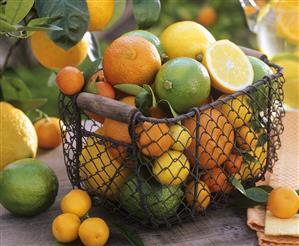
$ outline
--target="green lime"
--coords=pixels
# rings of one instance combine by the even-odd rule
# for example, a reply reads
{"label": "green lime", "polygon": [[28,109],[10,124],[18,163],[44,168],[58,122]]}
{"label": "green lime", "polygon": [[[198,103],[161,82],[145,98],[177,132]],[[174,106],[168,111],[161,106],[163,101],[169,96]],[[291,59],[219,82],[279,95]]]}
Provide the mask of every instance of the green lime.
{"label": "green lime", "polygon": [[254,82],[258,80],[264,79],[263,78],[264,76],[273,74],[273,73],[270,67],[265,63],[261,60],[255,57],[249,56],[248,57],[248,58],[253,68],[254,72]]}
{"label": "green lime", "polygon": [[128,32],[122,35],[125,36],[136,36],[141,37],[147,40],[153,44],[157,49],[159,53],[161,58],[163,58],[165,57],[165,53],[161,45],[159,38],[155,35],[150,32],[142,30],[135,30]]}
{"label": "green lime", "polygon": [[208,98],[210,94],[211,86],[210,78],[208,72],[204,66],[199,62],[191,58],[177,58],[170,60],[163,65],[157,74],[155,81],[155,91],[159,99],[163,99],[168,101],[176,112],[180,113],[185,112],[189,110],[193,107],[199,106]]}
{"label": "green lime", "polygon": [[13,214],[24,216],[30,216],[35,215],[45,210],[54,203],[58,189],[58,181],[54,171],[50,168],[42,161],[28,158],[28,159],[19,160],[5,167],[0,173],[0,203]]}

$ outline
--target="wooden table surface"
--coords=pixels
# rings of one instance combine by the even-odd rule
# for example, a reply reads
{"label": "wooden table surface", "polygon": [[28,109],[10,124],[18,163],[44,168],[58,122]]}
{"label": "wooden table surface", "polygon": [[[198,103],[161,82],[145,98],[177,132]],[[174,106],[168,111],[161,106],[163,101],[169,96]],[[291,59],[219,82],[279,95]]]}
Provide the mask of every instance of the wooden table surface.
{"label": "wooden table surface", "polygon": [[[151,246],[156,245],[216,246],[244,246],[257,245],[256,233],[250,230],[246,225],[246,210],[235,210],[230,208],[226,208],[208,212],[206,216],[197,218],[199,219],[195,222],[186,223],[182,226],[175,226],[170,229],[150,229],[142,227],[138,225],[130,224],[128,226],[136,230],[142,239],[145,245]],[[53,206],[45,212],[37,216],[30,218],[22,218],[16,217],[9,213],[0,205],[0,246],[44,246],[51,245],[53,238],[51,234],[51,223],[56,216],[61,213],[59,209],[59,202],[63,196],[72,188],[66,174],[62,153],[61,146],[51,151],[39,151],[38,158],[47,162],[55,171],[59,179],[59,192],[56,200]],[[112,230],[108,245],[129,245],[127,241],[116,231]],[[92,208],[91,215],[103,217],[109,221],[109,217],[107,213],[99,208]],[[299,118],[299,113],[288,113],[286,117],[296,121],[295,126],[298,126]],[[283,147],[280,152],[283,152]]]}

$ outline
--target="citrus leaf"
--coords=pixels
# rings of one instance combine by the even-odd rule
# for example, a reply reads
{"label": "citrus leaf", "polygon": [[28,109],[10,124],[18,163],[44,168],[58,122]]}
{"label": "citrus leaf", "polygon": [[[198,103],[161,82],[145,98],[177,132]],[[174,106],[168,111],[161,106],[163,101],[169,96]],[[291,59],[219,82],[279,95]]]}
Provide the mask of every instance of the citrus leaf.
{"label": "citrus leaf", "polygon": [[34,0],[8,0],[6,4],[5,11],[5,17],[8,23],[13,24],[13,25],[19,23],[28,13],[32,7],[34,3]]}
{"label": "citrus leaf", "polygon": [[47,98],[36,98],[32,99],[18,99],[20,100],[15,99],[11,100],[6,100],[10,103],[24,112],[29,112],[36,109],[41,107],[46,104],[47,100]]}
{"label": "citrus leaf", "polygon": [[130,229],[123,225],[116,223],[112,223],[112,226],[116,229],[130,242],[132,246],[144,246],[144,245],[141,238],[140,237],[136,232]]}
{"label": "citrus leaf", "polygon": [[101,64],[102,60],[101,58],[94,60],[96,61],[91,61],[88,56],[83,63],[78,67],[83,73],[85,81],[89,81],[92,75],[100,69],[101,69]]}
{"label": "citrus leaf", "polygon": [[268,198],[268,192],[267,192],[263,189],[256,187],[251,187],[253,188],[246,189],[246,195],[249,199],[254,201],[257,202],[262,203],[266,203]]}
{"label": "citrus leaf", "polygon": [[27,87],[25,83],[21,80],[17,78],[11,77],[3,77],[0,82],[1,89],[3,98],[5,101],[12,100],[17,99],[15,100],[24,99],[31,99],[32,97],[30,90]]}
{"label": "citrus leaf", "polygon": [[257,163],[258,161],[256,158],[247,152],[242,151],[244,152],[241,153],[245,161],[245,163]]}
{"label": "citrus leaf", "polygon": [[151,27],[159,18],[161,9],[161,5],[160,0],[133,0],[133,12],[135,20],[137,24],[139,29],[145,29]]}
{"label": "citrus leaf", "polygon": [[152,100],[152,105],[150,106],[155,107],[157,106],[157,103],[155,95],[151,87],[152,86],[150,86],[146,84],[142,86],[144,87],[143,88],[151,94]]}
{"label": "citrus leaf", "polygon": [[78,43],[83,37],[86,31],[87,31],[89,18],[87,5],[85,0],[50,0],[52,1],[44,0],[36,0],[35,5],[39,17],[53,17],[62,16],[52,24],[54,24],[64,29],[61,31],[50,31],[49,35],[54,42],[59,46],[66,50],[70,49],[72,47]]}
{"label": "citrus leaf", "polygon": [[256,144],[257,148],[259,146],[265,146],[263,145],[267,142],[268,138],[267,134],[265,133],[261,135],[260,135],[258,139],[257,146]]}
{"label": "citrus leaf", "polygon": [[79,239],[73,242],[69,243],[63,243],[59,242],[55,239],[54,239],[51,245],[52,246],[84,246],[84,245]]}
{"label": "citrus leaf", "polygon": [[163,99],[163,100],[158,101],[158,105],[163,105],[161,106],[166,105],[167,107],[170,111],[173,117],[176,117],[178,115],[172,107],[170,103],[166,100]]}
{"label": "citrus leaf", "polygon": [[242,184],[241,181],[236,179],[235,177],[231,176],[230,177],[230,182],[237,190],[241,192],[241,194],[245,195],[246,197],[246,193],[245,189]]}
{"label": "citrus leaf", "polygon": [[246,208],[253,207],[258,205],[262,205],[264,204],[251,200],[248,198],[244,196],[241,197],[237,198],[236,198],[231,201],[229,205],[229,207],[242,208]]}
{"label": "citrus leaf", "polygon": [[136,96],[140,93],[145,91],[145,89],[140,86],[139,86],[135,84],[117,84],[119,85],[114,85],[114,88],[130,95]]}
{"label": "citrus leaf", "polygon": [[143,114],[147,116],[149,114],[149,110],[152,105],[152,97],[150,93],[148,91],[144,90],[145,91],[142,91],[136,96],[135,101],[136,106]]}
{"label": "citrus leaf", "polygon": [[64,30],[60,27],[55,25],[49,24],[42,24],[44,25],[30,26],[25,26],[17,29],[19,30],[17,31],[52,31],[50,30],[54,31],[57,31]]}
{"label": "citrus leaf", "polygon": [[16,31],[17,29],[15,25],[13,25],[2,19],[0,19],[0,31],[9,32]]}
{"label": "citrus leaf", "polygon": [[266,185],[262,185],[260,186],[256,186],[259,188],[264,190],[269,193],[273,190],[273,187]]}

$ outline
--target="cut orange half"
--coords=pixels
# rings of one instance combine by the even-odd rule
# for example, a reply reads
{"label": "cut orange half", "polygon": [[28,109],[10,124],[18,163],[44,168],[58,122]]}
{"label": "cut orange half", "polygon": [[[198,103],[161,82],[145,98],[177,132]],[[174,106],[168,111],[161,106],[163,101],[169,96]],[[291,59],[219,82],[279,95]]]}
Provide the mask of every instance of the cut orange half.
{"label": "cut orange half", "polygon": [[231,42],[227,40],[221,40],[216,42],[209,46],[204,55],[203,62],[209,72],[211,79],[213,87],[220,91],[224,93],[232,93],[243,89],[248,86],[252,84],[254,75],[253,70],[248,58],[238,46]]}

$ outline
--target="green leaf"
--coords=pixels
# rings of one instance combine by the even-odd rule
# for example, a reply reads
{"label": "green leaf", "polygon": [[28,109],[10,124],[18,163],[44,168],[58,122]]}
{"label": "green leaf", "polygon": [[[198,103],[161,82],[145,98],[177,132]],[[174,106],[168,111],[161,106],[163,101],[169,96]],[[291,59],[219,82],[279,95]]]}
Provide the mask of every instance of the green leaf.
{"label": "green leaf", "polygon": [[251,187],[253,188],[246,189],[246,196],[250,199],[256,202],[262,203],[266,203],[268,198],[268,192],[267,192],[263,189],[256,187]]}
{"label": "green leaf", "polygon": [[241,154],[243,157],[246,163],[256,163],[258,162],[257,158],[256,158],[247,152],[244,152],[244,150]]}
{"label": "green leaf", "polygon": [[34,0],[7,0],[7,3],[5,9],[5,15],[7,22],[9,22],[11,24],[17,24],[28,14],[34,3]]}
{"label": "green leaf", "polygon": [[50,31],[49,35],[54,42],[65,50],[69,49],[78,43],[83,37],[86,31],[87,31],[89,18],[87,5],[85,0],[50,0],[52,1],[44,0],[36,0],[35,5],[39,17],[54,17],[61,16],[61,18],[52,23],[64,29],[61,31]]}
{"label": "green leaf", "polygon": [[256,186],[259,188],[264,190],[269,193],[273,190],[273,187],[266,185],[262,185],[260,186]]}
{"label": "green leaf", "polygon": [[97,92],[96,81],[92,80],[89,80],[86,84],[83,91],[86,92],[90,93],[97,94]]}
{"label": "green leaf", "polygon": [[136,96],[140,93],[145,91],[145,89],[140,86],[139,86],[135,84],[117,84],[119,85],[115,85],[114,88],[130,95]]}
{"label": "green leaf", "polygon": [[145,91],[142,91],[136,96],[135,101],[136,106],[144,115],[148,115],[149,114],[149,110],[152,105],[152,97],[150,93],[148,91],[144,90]]}
{"label": "green leaf", "polygon": [[165,106],[166,104],[166,106],[170,111],[173,117],[176,117],[178,115],[172,107],[170,103],[171,102],[167,102],[169,101],[163,99],[163,100],[158,101],[158,105],[164,106],[163,105]]}
{"label": "green leaf", "polygon": [[27,87],[25,83],[21,80],[17,78],[11,77],[3,77],[1,81],[0,82],[3,98],[5,101],[12,100],[17,99],[15,100],[24,99],[31,99],[32,96],[30,91]]}
{"label": "green leaf", "polygon": [[138,234],[134,231],[123,225],[115,223],[113,223],[112,226],[116,229],[130,242],[132,246],[144,246],[144,242],[143,244],[142,240]]}
{"label": "green leaf", "polygon": [[150,27],[159,19],[161,8],[160,0],[133,0],[133,13],[137,24],[139,29],[145,29]]}
{"label": "green leaf", "polygon": [[264,205],[261,203],[257,202],[250,199],[245,196],[241,196],[243,197],[234,198],[229,205],[231,207],[240,208],[244,208],[253,207],[257,205]]}
{"label": "green leaf", "polygon": [[237,190],[241,192],[241,194],[245,195],[246,197],[246,193],[245,189],[242,184],[241,181],[232,176],[230,176],[230,182]]}
{"label": "green leaf", "polygon": [[87,57],[85,60],[78,68],[83,72],[85,81],[89,81],[89,80],[94,73],[101,69],[101,64],[102,60],[101,58],[97,59],[94,61],[92,61]]}
{"label": "green leaf", "polygon": [[24,27],[18,28],[18,30],[32,31],[47,31],[54,30],[59,31],[63,30],[62,28],[56,25],[53,25],[52,23],[60,19],[62,17],[56,16],[58,17],[45,17],[37,18],[30,20],[28,24]]}
{"label": "green leaf", "polygon": [[6,100],[10,103],[16,107],[20,109],[24,112],[29,112],[33,110],[41,107],[46,104],[47,100],[46,98],[36,98],[32,99],[22,99],[16,100],[18,99],[10,100]]}
{"label": "green leaf", "polygon": [[116,0],[118,1],[114,1],[114,11],[113,15],[106,28],[104,29],[106,30],[110,28],[112,26],[119,20],[120,20],[120,19],[124,12],[126,5],[126,0]]}
{"label": "green leaf", "polygon": [[152,86],[150,86],[146,84],[145,85],[144,83],[143,88],[151,94],[152,100],[152,105],[150,106],[156,107],[157,105],[157,103],[155,95],[151,87]]}
{"label": "green leaf", "polygon": [[76,241],[69,243],[63,243],[59,242],[55,239],[54,239],[51,245],[52,246],[84,246],[84,245],[78,238]]}
{"label": "green leaf", "polygon": [[267,142],[268,138],[267,134],[265,133],[261,135],[260,135],[258,139],[257,146],[257,147],[260,146],[265,146],[263,145]]}
{"label": "green leaf", "polygon": [[0,19],[0,31],[9,32],[16,31],[17,29],[15,25],[13,25],[2,19]]}

